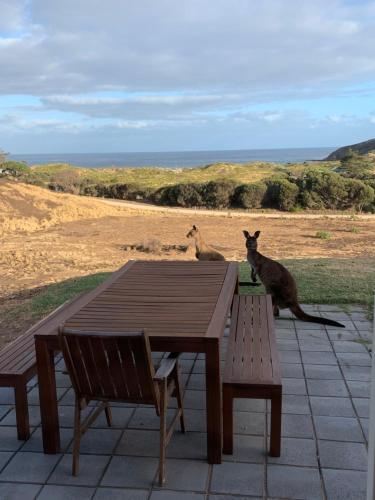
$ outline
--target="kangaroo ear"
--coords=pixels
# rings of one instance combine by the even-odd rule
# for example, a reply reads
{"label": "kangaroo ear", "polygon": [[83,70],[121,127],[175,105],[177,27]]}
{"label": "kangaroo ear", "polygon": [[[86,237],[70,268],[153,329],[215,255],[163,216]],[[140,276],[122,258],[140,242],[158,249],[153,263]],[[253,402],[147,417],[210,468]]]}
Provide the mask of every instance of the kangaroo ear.
{"label": "kangaroo ear", "polygon": [[197,230],[197,228],[194,224],[193,226],[193,229],[196,230]]}
{"label": "kangaroo ear", "polygon": [[254,235],[255,238],[258,238],[260,234],[260,231],[259,230],[255,232]]}
{"label": "kangaroo ear", "polygon": [[248,231],[244,230],[243,229],[243,233],[246,239],[249,238],[250,235]]}

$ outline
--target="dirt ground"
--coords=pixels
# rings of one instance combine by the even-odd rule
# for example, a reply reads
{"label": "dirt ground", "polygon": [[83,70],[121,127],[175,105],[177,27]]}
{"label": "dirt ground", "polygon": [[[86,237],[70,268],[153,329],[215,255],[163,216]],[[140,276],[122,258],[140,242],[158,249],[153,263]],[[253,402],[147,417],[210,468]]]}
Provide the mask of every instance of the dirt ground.
{"label": "dirt ground", "polygon": [[[246,254],[242,229],[260,230],[259,251],[275,259],[287,258],[375,256],[375,218],[348,217],[340,218],[309,218],[301,214],[293,218],[279,214],[263,216],[233,216],[227,213],[213,217],[204,214],[174,211],[149,211],[131,208],[125,205],[112,206],[100,200],[53,193],[41,188],[3,181],[0,185],[0,236],[1,240],[0,265],[0,300],[3,304],[10,297],[29,292],[41,286],[79,276],[115,269],[130,259],[194,259],[194,249],[191,245],[187,252],[173,250],[157,252],[157,247],[161,245],[188,245],[186,234],[193,224],[198,226],[205,240],[223,253],[228,260],[245,260]],[[150,253],[133,250],[125,250],[123,246],[142,243],[155,251]],[[314,234],[322,229],[331,233],[330,240],[317,239]]]}

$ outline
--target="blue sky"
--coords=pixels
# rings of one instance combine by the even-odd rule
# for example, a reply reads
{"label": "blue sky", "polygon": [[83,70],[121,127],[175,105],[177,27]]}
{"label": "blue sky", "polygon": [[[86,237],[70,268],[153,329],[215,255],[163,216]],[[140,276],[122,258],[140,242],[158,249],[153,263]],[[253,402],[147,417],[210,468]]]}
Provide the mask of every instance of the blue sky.
{"label": "blue sky", "polygon": [[0,0],[0,148],[14,154],[22,153],[149,151],[338,146],[375,138],[375,1],[321,0],[192,0],[188,2],[139,0],[63,0]]}

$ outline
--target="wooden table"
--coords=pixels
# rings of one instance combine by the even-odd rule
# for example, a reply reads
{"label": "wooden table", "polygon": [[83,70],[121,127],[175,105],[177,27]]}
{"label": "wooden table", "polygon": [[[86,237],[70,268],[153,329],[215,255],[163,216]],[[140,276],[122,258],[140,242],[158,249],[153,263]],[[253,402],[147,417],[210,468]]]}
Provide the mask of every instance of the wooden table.
{"label": "wooden table", "polygon": [[236,263],[224,262],[150,261],[130,261],[94,290],[74,300],[56,316],[53,327],[43,328],[36,333],[35,338],[44,452],[53,454],[60,451],[60,439],[55,379],[54,354],[59,350],[57,331],[59,318],[64,320],[67,327],[82,329],[114,332],[144,329],[149,334],[152,351],[205,353],[207,425],[207,446],[209,463],[221,463],[222,451],[222,429],[220,355],[220,343],[234,294],[238,289],[238,272]]}

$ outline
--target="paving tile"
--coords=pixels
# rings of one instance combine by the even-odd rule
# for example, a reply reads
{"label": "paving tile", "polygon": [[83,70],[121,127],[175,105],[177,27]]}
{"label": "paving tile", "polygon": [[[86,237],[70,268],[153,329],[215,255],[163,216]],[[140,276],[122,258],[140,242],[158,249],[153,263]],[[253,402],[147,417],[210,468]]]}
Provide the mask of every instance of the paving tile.
{"label": "paving tile", "polygon": [[345,383],[341,380],[325,380],[311,379],[307,380],[307,384],[308,392],[310,396],[323,396],[344,397],[348,397],[349,395]]}
{"label": "paving tile", "polygon": [[191,390],[187,389],[184,394],[183,405],[184,405],[184,409],[205,409],[206,407],[206,395],[205,391],[203,391]]}
{"label": "paving tile", "polygon": [[306,351],[302,351],[301,354],[303,363],[310,364],[336,365],[337,363],[336,357],[334,353],[328,352],[320,352]]}
{"label": "paving tile", "polygon": [[212,478],[210,488],[211,493],[218,493],[244,495],[257,495],[261,496],[263,493],[264,469],[262,465],[224,462],[222,464],[213,466]]}
{"label": "paving tile", "polygon": [[164,489],[162,490],[155,490],[151,492],[150,500],[205,500],[205,494],[194,493],[179,491],[168,491]]}
{"label": "paving tile", "polygon": [[266,400],[262,399],[242,398],[236,398],[234,401],[234,411],[257,412],[264,412],[266,408]]}
{"label": "paving tile", "polygon": [[364,435],[368,442],[369,439],[369,419],[364,418],[360,418],[360,422]]}
{"label": "paving tile", "polygon": [[11,483],[0,483],[0,498],[3,500],[34,500],[36,496],[41,489],[41,485],[29,484],[25,483],[21,484]]}
{"label": "paving tile", "polygon": [[187,431],[202,432],[206,432],[206,412],[202,410],[198,410],[186,409],[184,412],[185,419]]}
{"label": "paving tile", "polygon": [[0,471],[1,471],[13,455],[13,452],[0,452]]}
{"label": "paving tile", "polygon": [[355,417],[355,415],[352,404],[350,398],[328,397],[314,396],[310,396],[310,401],[313,415]]}
{"label": "paving tile", "polygon": [[336,380],[344,380],[342,375],[338,364],[334,365],[304,364],[304,368],[306,377],[306,379],[315,379]]}
{"label": "paving tile", "polygon": [[324,332],[324,326],[320,324],[311,322],[304,322],[299,320],[295,320],[297,321],[294,321],[297,332],[307,330],[323,330]]}
{"label": "paving tile", "polygon": [[369,418],[370,414],[370,400],[366,398],[353,398],[353,403],[359,417],[368,418]]}
{"label": "paving tile", "polygon": [[[43,453],[43,445],[41,428],[37,428],[31,435],[29,439],[22,445],[21,451],[34,452],[38,452]],[[60,429],[61,451],[64,452],[67,448],[73,438],[73,433],[72,429],[65,429]]]}
{"label": "paving tile", "polygon": [[72,454],[65,454],[49,479],[47,483],[66,485],[71,485],[94,486],[98,485],[105,468],[110,460],[110,457],[102,455],[88,455],[80,454],[79,465],[79,472],[77,476],[72,475]]}
{"label": "paving tile", "polygon": [[344,365],[357,366],[371,366],[371,358],[369,354],[367,353],[362,353],[356,352],[352,353],[350,352],[347,352],[343,353],[337,353],[337,358],[340,364]]}
{"label": "paving tile", "polygon": [[254,463],[263,463],[265,459],[267,452],[264,437],[256,436],[241,435],[235,434],[234,436],[233,451],[233,455],[223,455],[223,460],[231,462],[231,461],[235,461]]}
{"label": "paving tile", "polygon": [[[282,416],[282,436],[285,437],[308,438],[313,438],[314,434],[313,429],[312,419],[310,415],[300,415],[286,414]],[[270,433],[270,422],[268,422],[268,436]]]}
{"label": "paving tile", "polygon": [[[209,471],[209,466],[208,461],[168,459],[166,461],[166,481],[169,489],[174,490],[179,490],[191,492],[203,492],[206,490]],[[155,484],[154,488],[158,486]]]}
{"label": "paving tile", "polygon": [[5,387],[0,387],[0,404],[3,405],[13,405],[15,400],[14,397],[14,390],[13,388]]}
{"label": "paving tile", "polygon": [[345,441],[362,442],[364,441],[360,426],[356,418],[337,417],[321,416],[315,416],[314,420],[318,439]]}
{"label": "paving tile", "polygon": [[370,396],[370,382],[354,381],[347,381],[347,386],[348,384],[349,391],[352,397],[365,398],[369,398]]}
{"label": "paving tile", "polygon": [[356,341],[360,340],[359,332],[354,329],[355,330],[343,330],[339,329],[341,330],[329,330],[328,333],[328,337],[329,337],[331,341]]}
{"label": "paving tile", "polygon": [[292,329],[290,329],[278,328],[275,333],[276,333],[276,338],[278,339],[282,339],[297,340],[297,337],[295,331]]}
{"label": "paving tile", "polygon": [[287,465],[304,466],[318,467],[317,454],[315,441],[311,439],[287,438],[283,438],[281,445],[281,453],[280,457],[268,457],[268,463],[271,463]]}
{"label": "paving tile", "polygon": [[291,364],[285,363],[281,363],[281,369],[282,377],[285,378],[304,378],[303,369],[302,370],[302,365],[301,363]]}
{"label": "paving tile", "polygon": [[0,475],[0,481],[8,481],[34,483],[41,483],[45,482],[61,457],[61,455],[46,455],[43,453],[38,453],[18,452],[4,469]]}
{"label": "paving tile", "polygon": [[38,500],[90,500],[95,492],[95,489],[86,487],[70,486],[46,485],[38,496]]}
{"label": "paving tile", "polygon": [[[29,391],[27,397],[28,397],[28,401],[29,407],[33,405],[39,405],[39,389],[37,385],[36,387],[35,387]],[[67,388],[57,388],[56,393],[57,391],[57,399],[60,400],[64,395],[67,392]]]}
{"label": "paving tile", "polygon": [[298,343],[296,339],[279,339],[276,333],[277,343],[277,347],[278,351],[283,351],[290,350],[295,351],[299,349],[299,347]]}
{"label": "paving tile", "polygon": [[235,495],[237,496],[227,495],[209,495],[208,498],[208,500],[262,500],[262,498],[261,497],[249,496],[242,496]]}
{"label": "paving tile", "polygon": [[[113,429],[89,429],[84,435],[81,440],[80,451],[81,453],[94,454],[110,454],[113,452],[122,433],[122,431]],[[69,450],[72,451],[72,444]]]}
{"label": "paving tile", "polygon": [[[123,407],[111,406],[112,420],[112,424],[111,428],[114,429],[121,429],[121,430],[125,428],[129,422],[134,412],[134,408]],[[90,427],[97,428],[102,428],[109,429],[106,419],[105,414],[103,411]]]}
{"label": "paving tile", "polygon": [[301,359],[300,352],[297,350],[294,351],[290,350],[286,350],[288,351],[279,351],[279,355],[281,363],[301,363]]}
{"label": "paving tile", "polygon": [[7,413],[13,409],[13,406],[11,405],[1,405],[0,408],[0,420],[7,415]]}
{"label": "paving tile", "polygon": [[367,453],[365,445],[361,443],[353,443],[329,441],[318,441],[319,455],[322,467],[326,468],[358,470],[367,470]]}
{"label": "paving tile", "polygon": [[145,490],[117,488],[98,488],[94,497],[92,498],[95,500],[148,500],[149,495],[149,491]]}
{"label": "paving tile", "polygon": [[267,475],[268,495],[272,497],[295,499],[304,499],[309,500],[322,499],[323,495],[321,489],[319,473],[318,468],[314,469],[279,465],[271,465],[268,466]]}
{"label": "paving tile", "polygon": [[332,348],[330,343],[329,343],[327,338],[327,341],[321,340],[300,340],[299,345],[301,351],[323,352],[332,352]]}
{"label": "paving tile", "polygon": [[344,364],[341,366],[344,377],[346,380],[363,381],[370,381],[371,377],[371,371],[370,367],[347,365]]}
{"label": "paving tile", "polygon": [[0,426],[0,451],[15,451],[21,448],[24,442],[17,439],[17,431],[15,427],[4,427]]}
{"label": "paving tile", "polygon": [[234,434],[244,434],[263,435],[265,431],[266,420],[265,419],[265,414],[261,413],[245,412],[234,412]]}
{"label": "paving tile", "polygon": [[364,321],[354,320],[353,322],[358,330],[361,331],[365,330],[366,331],[371,331],[372,329],[372,323],[368,321]]}
{"label": "paving tile", "polygon": [[[39,425],[41,420],[39,407],[35,406],[29,406],[29,417],[30,427],[34,427]],[[15,409],[13,409],[1,420],[0,425],[1,426],[16,426],[16,416]]]}
{"label": "paving tile", "polygon": [[113,456],[101,482],[101,486],[125,487],[134,488],[149,488],[152,486],[158,467],[159,460],[155,458],[139,457]]}
{"label": "paving tile", "polygon": [[288,395],[283,395],[282,410],[283,414],[310,414],[310,408],[308,402],[308,396]]}
{"label": "paving tile", "polygon": [[282,386],[283,394],[296,395],[303,395],[307,394],[305,379],[302,379],[284,378],[282,381]]}
{"label": "paving tile", "polygon": [[[138,407],[134,412],[129,422],[128,427],[130,428],[147,429],[151,429],[156,430],[160,428],[160,419],[156,413],[155,408],[149,407]],[[168,409],[168,421],[170,421],[173,416],[175,412],[173,409]]]}
{"label": "paving tile", "polygon": [[[160,432],[155,430],[149,430],[127,429],[123,434],[115,450],[115,454],[122,455],[132,455],[158,458],[159,454]],[[170,445],[174,438],[174,434],[171,440]]]}
{"label": "paving tile", "polygon": [[354,353],[356,352],[361,353],[365,353],[367,352],[366,347],[362,344],[358,342],[349,340],[345,340],[347,341],[334,341],[333,343],[334,349],[336,353]]}
{"label": "paving tile", "polygon": [[328,500],[366,500],[366,473],[358,471],[339,470],[329,469],[323,469],[322,471]]}
{"label": "paving tile", "polygon": [[205,375],[203,374],[191,374],[188,381],[187,387],[188,389],[199,390],[205,390]]}
{"label": "paving tile", "polygon": [[306,341],[313,342],[321,342],[319,341],[327,342],[329,339],[327,332],[323,329],[311,330],[306,330],[297,330],[297,336],[300,342]]}

